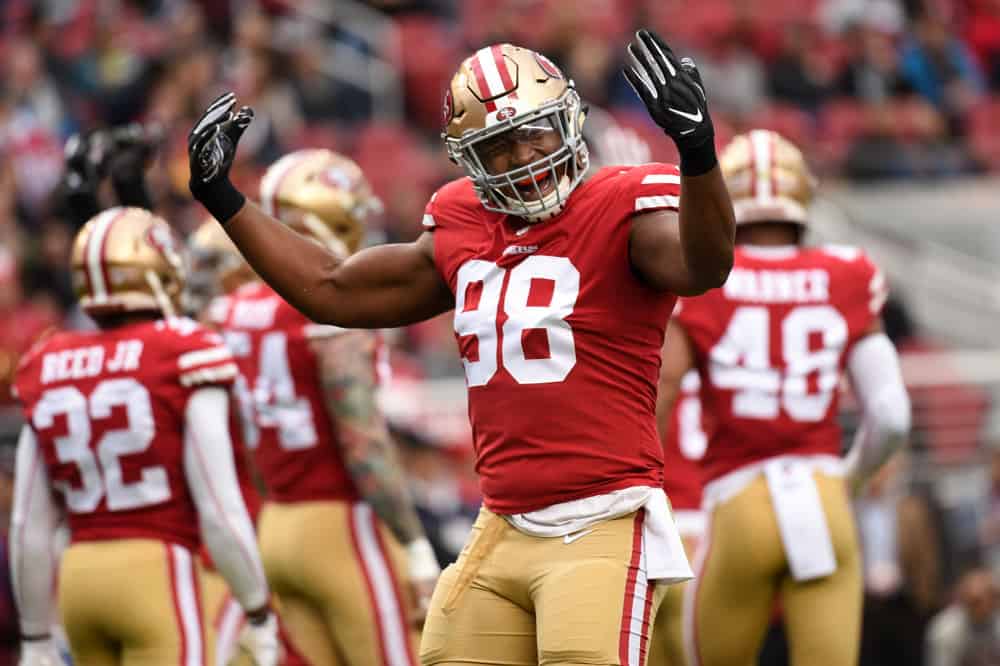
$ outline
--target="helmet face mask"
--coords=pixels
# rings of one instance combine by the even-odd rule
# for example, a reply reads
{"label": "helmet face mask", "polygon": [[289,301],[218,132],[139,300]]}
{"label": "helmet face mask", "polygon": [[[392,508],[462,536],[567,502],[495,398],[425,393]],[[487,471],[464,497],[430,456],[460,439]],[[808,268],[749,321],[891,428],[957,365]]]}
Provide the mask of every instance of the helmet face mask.
{"label": "helmet face mask", "polygon": [[[445,130],[443,134],[449,157],[464,168],[485,208],[535,221],[546,219],[558,213],[565,207],[570,193],[583,179],[589,164],[587,147],[582,137],[583,108],[573,85],[544,57],[528,50],[504,44],[483,49],[465,61],[454,78],[446,96],[444,111]],[[505,74],[500,78],[511,83],[502,94],[484,98],[489,78],[479,74],[485,69],[499,70],[502,66]],[[519,144],[529,144],[538,158],[527,164],[513,164],[510,159]]]}

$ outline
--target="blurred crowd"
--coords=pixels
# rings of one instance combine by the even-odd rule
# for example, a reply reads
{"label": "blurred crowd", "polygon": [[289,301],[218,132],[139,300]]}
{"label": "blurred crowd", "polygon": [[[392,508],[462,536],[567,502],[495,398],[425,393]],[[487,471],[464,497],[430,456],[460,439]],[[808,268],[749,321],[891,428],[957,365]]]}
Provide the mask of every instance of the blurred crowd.
{"label": "blurred crowd", "polygon": [[[675,160],[674,146],[650,121],[620,74],[623,46],[636,25],[659,30],[680,53],[695,57],[708,89],[719,145],[747,127],[772,127],[803,147],[820,176],[858,179],[935,178],[1000,170],[1000,0],[385,0],[324,2],[304,0],[7,0],[0,4],[0,320],[0,405],[9,404],[8,382],[17,357],[45,329],[55,324],[87,325],[75,309],[67,264],[74,228],[63,208],[64,145],[70,136],[139,121],[163,138],[146,178],[157,209],[184,236],[206,215],[187,192],[186,134],[209,100],[230,89],[257,114],[240,147],[234,178],[250,193],[266,166],[290,149],[324,146],[348,154],[364,168],[385,209],[370,242],[413,239],[419,232],[423,207],[436,186],[461,173],[446,160],[438,133],[443,89],[461,59],[486,42],[511,41],[543,52],[569,73],[592,108],[591,123],[617,124],[647,159]],[[976,666],[1000,663],[1000,619],[995,574],[1000,572],[1000,460],[997,454],[988,491],[975,502],[945,508],[903,460],[891,465],[858,505],[868,576],[864,665]],[[465,441],[428,442],[425,434],[403,427],[398,432],[418,500],[440,557],[447,560],[464,537],[477,500]],[[461,370],[447,317],[393,333],[394,371],[403,379],[458,376]],[[0,446],[0,537],[5,534],[11,467]],[[5,577],[0,575],[0,635],[15,630]],[[8,443],[18,424],[15,411],[0,409],[0,429]]]}

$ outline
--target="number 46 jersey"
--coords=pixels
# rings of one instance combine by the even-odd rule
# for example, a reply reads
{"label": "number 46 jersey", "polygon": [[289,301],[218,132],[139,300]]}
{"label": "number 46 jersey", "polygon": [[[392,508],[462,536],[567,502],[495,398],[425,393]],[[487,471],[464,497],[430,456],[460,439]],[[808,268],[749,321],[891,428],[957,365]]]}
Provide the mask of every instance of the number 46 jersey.
{"label": "number 46 jersey", "polygon": [[654,418],[656,389],[664,330],[676,297],[647,287],[630,267],[629,244],[632,216],[659,210],[677,210],[681,179],[675,166],[652,163],[638,167],[606,167],[574,190],[562,214],[534,224],[483,209],[468,178],[441,187],[427,206],[423,225],[434,234],[435,265],[455,295],[454,329],[465,370],[477,468],[486,506],[500,515],[529,512],[560,503],[635,486],[659,487],[662,482],[662,455]]}
{"label": "number 46 jersey", "polygon": [[698,297],[681,299],[675,317],[689,337],[703,374],[701,395],[709,444],[702,462],[706,482],[746,465],[778,455],[840,455],[841,431],[836,418],[841,377],[848,353],[854,344],[870,331],[888,297],[883,275],[860,249],[843,246],[803,248],[793,246],[773,248],[741,246],[736,250],[734,266],[725,285]]}

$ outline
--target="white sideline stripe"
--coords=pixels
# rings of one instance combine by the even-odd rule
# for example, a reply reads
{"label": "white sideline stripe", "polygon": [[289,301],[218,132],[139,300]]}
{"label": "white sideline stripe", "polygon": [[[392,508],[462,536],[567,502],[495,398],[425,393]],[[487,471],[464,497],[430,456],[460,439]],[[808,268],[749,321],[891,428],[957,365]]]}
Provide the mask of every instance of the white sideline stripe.
{"label": "white sideline stripe", "polygon": [[680,175],[676,174],[648,174],[642,179],[641,184],[680,184]]}
{"label": "white sideline stripe", "polygon": [[407,643],[407,630],[400,622],[401,610],[394,590],[390,571],[379,546],[372,519],[372,508],[364,503],[355,503],[352,509],[352,518],[357,536],[363,566],[375,596],[376,611],[380,618],[383,646],[388,661],[386,666],[412,666]]}
{"label": "white sideline stripe", "polygon": [[754,158],[754,167],[756,178],[757,198],[762,199],[770,199],[773,195],[771,176],[772,170],[771,166],[772,162],[771,139],[770,134],[764,131],[752,131],[750,135]]}
{"label": "white sideline stripe", "polygon": [[173,560],[176,591],[182,626],[183,638],[185,645],[185,666],[203,666],[203,655],[202,636],[198,603],[194,585],[193,569],[191,555],[185,548],[171,544],[170,549]]}
{"label": "white sideline stripe", "polygon": [[431,214],[424,214],[422,220],[422,224],[424,227],[431,228],[436,227],[436,222],[434,218]]}
{"label": "white sideline stripe", "polygon": [[654,196],[637,197],[635,201],[635,210],[638,211],[653,208],[677,208],[679,205],[679,197],[672,195],[658,195]]}
{"label": "white sideline stripe", "polygon": [[180,355],[178,363],[180,369],[184,370],[198,365],[202,365],[232,359],[232,354],[228,347],[220,346],[213,348],[193,351]]}
{"label": "white sideline stripe", "polygon": [[648,592],[648,581],[646,575],[646,561],[645,542],[644,538],[640,538],[640,557],[633,595],[630,624],[628,651],[628,666],[643,666],[640,650],[643,636],[643,623],[645,612],[646,599]]}
{"label": "white sideline stripe", "polygon": [[485,47],[476,52],[476,56],[478,59],[486,81],[488,89],[488,97],[492,98],[505,92],[505,87],[503,83],[490,47]]}
{"label": "white sideline stripe", "polygon": [[101,267],[102,251],[105,239],[112,222],[122,212],[120,208],[112,208],[100,214],[94,224],[94,228],[88,241],[87,250],[87,265],[95,302],[100,303],[105,302],[109,296]]}
{"label": "white sideline stripe", "polygon": [[240,629],[244,621],[244,614],[242,608],[235,599],[227,595],[225,606],[220,620],[217,627],[216,638],[216,653],[215,666],[226,666],[235,654]]}

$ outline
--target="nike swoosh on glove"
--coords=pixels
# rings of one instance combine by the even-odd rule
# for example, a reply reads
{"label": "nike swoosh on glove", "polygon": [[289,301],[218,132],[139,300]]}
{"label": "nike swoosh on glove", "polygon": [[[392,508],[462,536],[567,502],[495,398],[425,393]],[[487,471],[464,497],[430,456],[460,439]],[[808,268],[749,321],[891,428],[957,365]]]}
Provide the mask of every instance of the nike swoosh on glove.
{"label": "nike swoosh on glove", "polygon": [[700,175],[715,166],[714,131],[700,74],[691,58],[678,59],[667,44],[653,32],[639,29],[634,39],[627,47],[628,57],[623,72],[628,82],[647,109],[652,118],[676,144],[681,157],[682,172],[686,175]]}

